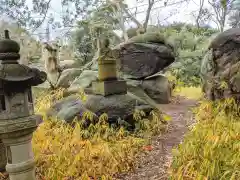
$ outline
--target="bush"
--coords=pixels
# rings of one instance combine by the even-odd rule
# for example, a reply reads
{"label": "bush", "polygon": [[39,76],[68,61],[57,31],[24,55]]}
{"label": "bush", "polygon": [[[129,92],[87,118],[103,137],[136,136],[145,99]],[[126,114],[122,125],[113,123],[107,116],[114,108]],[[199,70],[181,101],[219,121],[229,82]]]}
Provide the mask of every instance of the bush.
{"label": "bush", "polygon": [[170,26],[164,27],[161,31],[167,40],[172,44],[173,44],[177,55],[176,60],[169,68],[167,68],[170,72],[186,85],[194,86],[198,86],[201,84],[200,77],[200,72],[201,62],[209,44],[209,40],[212,35],[217,32],[213,29],[207,28],[202,28],[198,29],[192,25],[187,25],[180,23],[176,23]]}
{"label": "bush", "polygon": [[178,148],[173,150],[174,158],[171,167],[171,179],[189,179],[230,180],[235,180],[240,179],[240,120],[239,116],[240,108],[232,99],[225,100],[227,101],[214,103],[212,102],[203,102],[196,111],[197,123],[191,131],[185,138],[184,142],[180,144]]}

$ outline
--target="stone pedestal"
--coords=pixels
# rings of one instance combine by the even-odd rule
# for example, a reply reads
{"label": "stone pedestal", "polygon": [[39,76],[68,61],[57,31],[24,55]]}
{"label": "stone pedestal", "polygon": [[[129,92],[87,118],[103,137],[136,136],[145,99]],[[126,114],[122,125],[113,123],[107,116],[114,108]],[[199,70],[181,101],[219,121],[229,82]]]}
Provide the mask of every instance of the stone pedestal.
{"label": "stone pedestal", "polygon": [[33,115],[28,117],[11,120],[0,120],[0,137],[6,148],[7,161],[6,169],[9,174],[10,180],[35,180],[35,165],[31,142],[32,138],[32,135],[34,131],[42,121],[42,117],[39,115]]}
{"label": "stone pedestal", "polygon": [[6,149],[2,141],[0,139],[0,172],[4,172],[6,167],[7,161],[6,153]]}
{"label": "stone pedestal", "polygon": [[117,94],[127,94],[127,86],[126,81],[122,80],[113,80],[111,81],[96,81],[92,83],[92,87],[93,93],[97,95],[101,95],[105,96]]}

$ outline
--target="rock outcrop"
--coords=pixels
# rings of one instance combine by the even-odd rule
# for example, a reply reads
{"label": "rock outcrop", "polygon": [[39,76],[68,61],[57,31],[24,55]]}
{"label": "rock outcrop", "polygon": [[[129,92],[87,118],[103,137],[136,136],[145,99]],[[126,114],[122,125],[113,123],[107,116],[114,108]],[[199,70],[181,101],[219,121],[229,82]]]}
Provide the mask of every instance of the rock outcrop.
{"label": "rock outcrop", "polygon": [[208,99],[213,100],[226,98],[230,97],[234,97],[236,100],[240,100],[240,58],[239,60],[240,54],[240,28],[232,28],[220,34],[212,41],[204,58],[202,62],[201,72],[203,83],[203,91]]}

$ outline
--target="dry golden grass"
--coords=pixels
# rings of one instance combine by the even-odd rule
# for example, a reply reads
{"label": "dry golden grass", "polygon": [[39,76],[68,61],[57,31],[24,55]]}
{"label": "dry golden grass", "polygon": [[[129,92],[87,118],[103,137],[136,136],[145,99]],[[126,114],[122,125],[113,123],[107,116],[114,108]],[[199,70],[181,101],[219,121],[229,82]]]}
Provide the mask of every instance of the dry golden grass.
{"label": "dry golden grass", "polygon": [[[173,154],[174,156],[171,168],[171,179],[182,180],[228,180],[239,180],[240,178],[240,117],[239,119],[240,110],[239,106],[231,99],[215,103],[206,101],[201,103],[201,104],[196,110],[197,123],[186,137],[184,141],[177,149],[173,150]],[[228,113],[225,113],[227,109]]]}
{"label": "dry golden grass", "polygon": [[[41,113],[44,117],[44,123],[39,126],[33,137],[33,147],[37,164],[37,173],[39,179],[54,180],[67,179],[82,180],[95,179],[99,178],[104,179],[112,179],[112,175],[116,173],[132,170],[133,169],[136,155],[144,149],[143,147],[149,143],[149,138],[153,135],[160,133],[164,128],[163,124],[160,120],[159,115],[153,112],[151,121],[142,119],[142,112],[136,112],[135,117],[137,121],[137,131],[131,134],[123,128],[116,129],[110,128],[106,122],[107,118],[106,114],[101,116],[99,123],[92,125],[87,129],[83,129],[81,123],[77,123],[74,128],[70,126],[55,120],[46,119],[44,113],[51,105],[53,99],[61,99],[63,94],[62,90],[52,93],[44,94],[40,96],[36,103],[36,113]],[[83,99],[85,98],[84,94],[79,93],[79,98]],[[91,114],[86,113],[86,116],[90,116]]]}
{"label": "dry golden grass", "polygon": [[176,87],[174,90],[174,91],[173,95],[176,96],[182,96],[187,98],[190,99],[198,100],[202,98],[203,96],[202,91],[200,87]]}
{"label": "dry golden grass", "polygon": [[189,99],[191,99],[198,100],[202,98],[203,96],[202,90],[200,86],[199,87],[189,86],[184,86],[184,83],[180,81],[175,77],[168,72],[167,74],[166,72],[166,75],[169,81],[176,84],[176,86],[173,92],[173,96],[180,96],[185,97]]}

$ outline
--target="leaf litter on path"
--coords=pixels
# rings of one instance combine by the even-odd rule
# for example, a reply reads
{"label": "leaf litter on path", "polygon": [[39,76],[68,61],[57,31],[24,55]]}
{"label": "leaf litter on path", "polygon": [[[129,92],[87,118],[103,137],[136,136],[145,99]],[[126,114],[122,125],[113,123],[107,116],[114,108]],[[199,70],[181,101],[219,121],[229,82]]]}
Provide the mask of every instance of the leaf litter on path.
{"label": "leaf litter on path", "polygon": [[139,155],[137,162],[137,166],[134,172],[129,172],[116,175],[114,179],[121,180],[168,180],[168,170],[171,164],[172,158],[172,149],[183,141],[184,136],[190,127],[194,122],[193,114],[191,108],[195,107],[198,101],[187,99],[182,97],[178,97],[178,102],[176,103],[174,102],[169,104],[159,105],[159,107],[163,112],[167,114],[167,118],[170,120],[167,132],[165,134],[157,136],[152,139],[152,144],[144,148],[147,153],[143,153]]}

